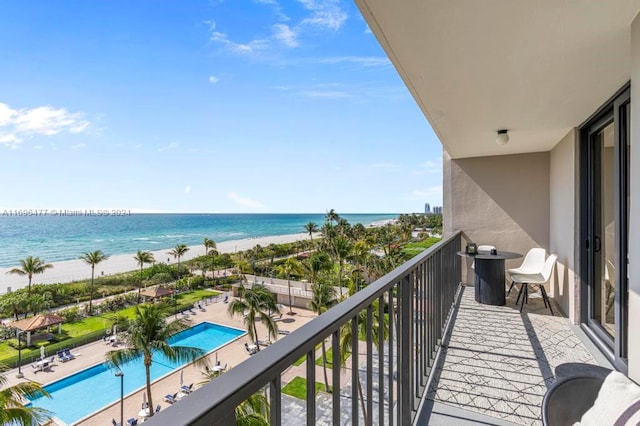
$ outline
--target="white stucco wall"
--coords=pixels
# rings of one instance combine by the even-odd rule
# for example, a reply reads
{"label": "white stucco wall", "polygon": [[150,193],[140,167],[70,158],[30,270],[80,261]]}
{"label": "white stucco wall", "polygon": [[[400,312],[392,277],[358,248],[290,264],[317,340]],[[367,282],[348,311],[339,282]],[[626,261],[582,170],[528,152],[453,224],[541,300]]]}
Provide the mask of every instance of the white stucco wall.
{"label": "white stucco wall", "polygon": [[[463,240],[483,244],[491,244],[502,250],[525,253],[532,247],[543,247],[549,251],[549,152],[472,158],[452,160],[445,152],[443,156],[443,212],[444,216],[443,227],[445,232],[463,231]],[[507,260],[507,269],[521,265],[522,259]],[[463,280],[469,281],[466,277],[472,273],[468,267],[463,273]]]}
{"label": "white stucco wall", "polygon": [[558,255],[558,260],[551,286],[551,294],[574,323],[579,322],[579,287],[578,276],[576,272],[577,264],[576,257],[577,249],[576,244],[580,240],[577,215],[578,207],[576,176],[576,156],[577,130],[573,129],[550,151],[550,198],[549,227],[550,231],[549,242],[549,251]]}
{"label": "white stucco wall", "polygon": [[629,293],[628,344],[629,376],[640,383],[640,330],[640,272],[640,133],[637,128],[640,124],[640,15],[637,15],[631,25],[631,143],[630,176],[629,259]]}

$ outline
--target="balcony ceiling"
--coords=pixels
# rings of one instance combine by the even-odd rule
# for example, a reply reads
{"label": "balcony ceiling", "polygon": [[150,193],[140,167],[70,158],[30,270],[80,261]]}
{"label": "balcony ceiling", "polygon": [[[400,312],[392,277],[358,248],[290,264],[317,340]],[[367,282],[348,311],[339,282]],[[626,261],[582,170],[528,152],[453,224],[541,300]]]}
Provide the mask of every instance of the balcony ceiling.
{"label": "balcony ceiling", "polygon": [[[448,152],[454,158],[548,151],[572,128],[579,125],[630,79],[630,24],[640,8],[640,0],[613,0],[601,1],[579,0],[398,0],[355,0],[366,20]],[[509,129],[510,142],[503,146],[495,144],[496,130]]]}

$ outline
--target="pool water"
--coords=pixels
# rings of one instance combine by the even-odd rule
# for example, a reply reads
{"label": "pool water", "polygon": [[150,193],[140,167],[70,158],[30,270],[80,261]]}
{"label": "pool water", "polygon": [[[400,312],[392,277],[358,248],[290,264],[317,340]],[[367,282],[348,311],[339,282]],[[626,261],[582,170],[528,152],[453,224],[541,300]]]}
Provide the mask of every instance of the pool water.
{"label": "pool water", "polygon": [[[72,424],[94,412],[120,399],[120,378],[115,376],[117,370],[111,369],[105,364],[99,364],[52,383],[44,387],[51,397],[34,399],[30,404],[51,411],[55,417],[68,424]],[[204,322],[181,332],[172,337],[170,341],[171,345],[197,347],[208,353],[215,349],[220,347],[246,333],[245,331],[216,324]],[[145,372],[142,357],[122,366],[121,369],[124,374],[124,394],[126,395],[146,385]],[[150,370],[152,381],[170,373],[185,364],[170,361],[159,352],[153,355],[153,362]],[[176,382],[176,390],[180,386]],[[153,398],[161,398],[162,394]]]}

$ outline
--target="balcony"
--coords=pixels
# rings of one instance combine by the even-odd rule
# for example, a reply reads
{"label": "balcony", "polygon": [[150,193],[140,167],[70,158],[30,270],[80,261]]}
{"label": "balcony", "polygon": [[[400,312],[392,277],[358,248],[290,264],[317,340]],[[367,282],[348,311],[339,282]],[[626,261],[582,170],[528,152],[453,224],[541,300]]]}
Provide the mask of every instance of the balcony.
{"label": "balcony", "polygon": [[[547,387],[553,382],[555,366],[567,362],[597,363],[567,318],[551,316],[541,299],[532,294],[522,313],[515,306],[515,291],[510,296],[505,307],[480,305],[474,301],[473,288],[461,284],[461,258],[455,255],[462,245],[460,232],[450,236],[355,295],[213,381],[174,406],[160,413],[149,421],[150,425],[188,424],[192,425],[235,424],[235,408],[253,394],[266,389],[270,403],[270,424],[346,424],[540,424],[540,405]],[[325,340],[332,359],[346,359],[343,365],[329,366],[327,374],[334,393],[316,392],[315,382],[324,383],[323,368],[315,364],[320,355],[319,345]],[[282,392],[283,385],[297,375],[306,378],[306,399],[297,399]],[[358,349],[342,357],[340,341],[346,334],[350,335],[347,347]],[[386,318],[389,332],[377,332],[384,329],[375,318]],[[303,356],[307,361],[299,366],[292,365]]]}

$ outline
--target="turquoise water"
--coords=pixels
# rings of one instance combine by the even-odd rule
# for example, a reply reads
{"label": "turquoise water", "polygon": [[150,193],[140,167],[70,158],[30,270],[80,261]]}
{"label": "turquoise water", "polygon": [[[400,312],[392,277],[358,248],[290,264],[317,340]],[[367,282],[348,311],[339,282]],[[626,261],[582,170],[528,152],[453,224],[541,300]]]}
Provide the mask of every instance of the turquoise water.
{"label": "turquoise water", "polygon": [[[29,256],[37,256],[48,262],[76,259],[84,252],[100,250],[109,255],[134,253],[138,250],[162,250],[171,248],[180,243],[191,245],[201,244],[205,236],[217,242],[250,238],[290,234],[305,232],[303,227],[307,222],[323,223],[325,214],[137,214],[118,216],[94,216],[81,214],[72,216],[16,216],[0,214],[0,235],[2,239],[2,249],[0,253],[0,267],[17,267],[19,260]],[[395,218],[396,214],[345,214],[341,215],[352,224],[360,223],[367,225],[377,221]]]}
{"label": "turquoise water", "polygon": [[[41,398],[33,400],[31,404],[51,411],[58,418],[69,425],[108,405],[120,399],[120,379],[114,375],[117,370],[109,369],[104,363],[84,370],[48,385],[44,387],[52,398]],[[245,331],[211,323],[205,322],[178,333],[170,341],[173,345],[197,347],[207,352],[211,351],[246,333]],[[124,394],[126,395],[144,386],[146,382],[145,371],[141,358],[121,367],[124,374]],[[154,380],[171,372],[184,364],[169,361],[160,353],[154,355],[150,376]],[[164,395],[154,395],[154,403],[159,403]],[[135,417],[137,413],[125,413],[125,418]],[[176,381],[175,385],[176,393],[179,389],[180,384]]]}

